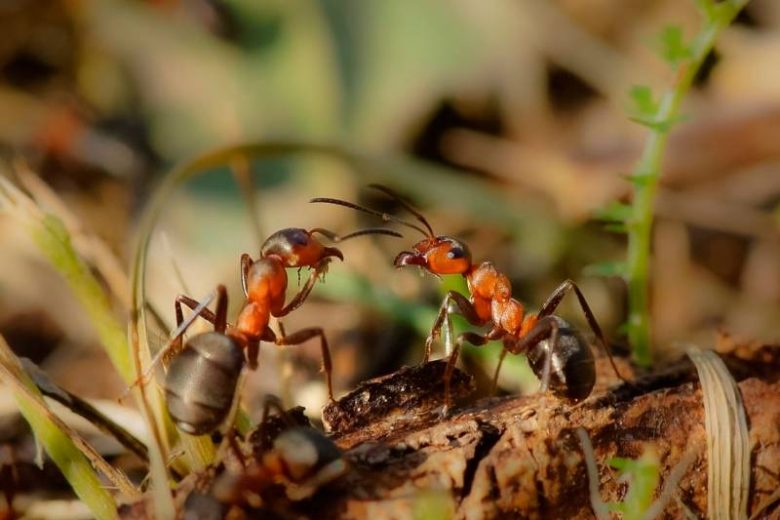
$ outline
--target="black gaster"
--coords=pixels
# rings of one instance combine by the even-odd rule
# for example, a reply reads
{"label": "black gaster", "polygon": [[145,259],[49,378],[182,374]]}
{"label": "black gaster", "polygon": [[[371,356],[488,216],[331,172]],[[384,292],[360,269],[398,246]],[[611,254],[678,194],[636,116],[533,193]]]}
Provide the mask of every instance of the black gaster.
{"label": "black gaster", "polygon": [[182,430],[193,435],[200,435],[212,432],[223,422],[231,408],[239,376],[245,360],[242,350],[234,340],[226,335],[213,332],[208,332],[194,336],[188,341],[183,351],[173,359],[168,368],[165,383],[166,399],[168,411],[175,424]]}
{"label": "black gaster", "polygon": [[[554,316],[558,324],[558,339],[556,348],[552,352],[552,359],[549,388],[559,397],[577,401],[588,398],[595,383],[595,362],[592,350],[579,331],[558,316]],[[547,350],[550,348],[549,339],[545,339],[534,346],[527,353],[529,364],[537,377],[542,377]]]}

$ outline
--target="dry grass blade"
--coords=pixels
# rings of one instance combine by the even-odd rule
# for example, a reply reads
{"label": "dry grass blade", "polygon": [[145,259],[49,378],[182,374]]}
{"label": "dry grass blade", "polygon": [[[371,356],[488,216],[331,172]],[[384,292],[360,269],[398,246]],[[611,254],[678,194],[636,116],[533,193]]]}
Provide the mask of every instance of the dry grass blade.
{"label": "dry grass blade", "polygon": [[61,404],[74,413],[82,417],[102,431],[112,436],[122,445],[142,460],[148,461],[148,455],[146,445],[118,423],[114,421],[88,402],[62,388],[52,381],[45,372],[28,358],[20,358],[21,365],[43,395]]}
{"label": "dry grass blade", "polygon": [[[96,329],[102,344],[117,371],[129,386],[136,379],[135,374],[141,365],[137,357],[131,357],[126,332],[123,326],[116,320],[106,295],[86,265],[73,248],[70,235],[60,219],[53,215],[45,213],[35,202],[5,178],[0,177],[0,207],[27,230],[35,243],[55,268],[68,282]],[[154,501],[158,518],[173,518],[175,510],[168,486],[168,477],[165,465],[165,445],[160,438],[146,398],[145,390],[142,386],[136,394],[151,434],[158,441],[149,445],[149,453],[154,480],[155,496]],[[131,327],[131,338],[134,331]]]}
{"label": "dry grass blade", "polygon": [[702,351],[692,345],[685,350],[695,365],[701,382],[705,412],[705,423],[707,435],[708,473],[708,517],[714,519],[747,519],[748,495],[750,483],[750,457],[751,453],[746,416],[737,384],[720,358],[713,351]]}
{"label": "dry grass blade", "polygon": [[133,371],[128,349],[125,329],[116,318],[106,294],[85,263],[74,250],[70,234],[59,218],[52,214],[46,213],[29,197],[5,178],[0,177],[0,207],[23,227],[41,252],[66,281],[84,309],[100,338],[102,346],[111,360],[113,365],[125,382],[129,384],[133,381]]}
{"label": "dry grass blade", "polygon": [[117,518],[116,505],[112,497],[102,486],[93,466],[97,468],[128,498],[138,498],[140,495],[124,474],[109,465],[93,448],[49,410],[42,397],[1,335],[0,338],[0,371],[6,383],[10,385],[19,409],[32,428],[37,440],[42,443],[46,451],[62,472],[80,499],[84,501],[97,518]]}
{"label": "dry grass blade", "polygon": [[590,502],[594,513],[599,520],[609,520],[610,516],[608,507],[601,498],[599,490],[599,484],[600,480],[596,463],[595,453],[592,444],[588,435],[584,428],[580,427],[576,429],[576,433],[581,444],[586,464],[588,478]]}
{"label": "dry grass blade", "polygon": [[94,265],[109,287],[125,308],[129,308],[130,298],[130,287],[128,278],[119,261],[104,241],[84,229],[78,217],[69,210],[63,200],[23,162],[17,162],[15,171],[21,184],[32,194],[36,201],[54,214],[62,221],[72,240],[74,247],[83,258]]}

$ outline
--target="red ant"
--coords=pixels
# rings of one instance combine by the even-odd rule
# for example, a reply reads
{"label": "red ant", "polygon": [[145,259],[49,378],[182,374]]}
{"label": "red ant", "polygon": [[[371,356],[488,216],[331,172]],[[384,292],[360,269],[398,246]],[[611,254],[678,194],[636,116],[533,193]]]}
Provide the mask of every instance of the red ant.
{"label": "red ant", "polygon": [[[265,397],[261,422],[249,437],[254,456],[246,460],[240,446],[233,449],[241,465],[240,472],[231,471],[226,465],[226,471],[216,478],[211,491],[216,500],[226,504],[241,505],[246,504],[271,509],[284,500],[279,491],[283,490],[288,501],[299,501],[308,498],[325,485],[344,475],[348,469],[348,465],[341,451],[332,440],[310,425],[308,421],[299,422],[292,413],[285,411],[279,399],[271,395]],[[270,416],[271,409],[275,409],[278,415]]]}
{"label": "red ant", "polygon": [[[241,256],[242,280],[246,301],[234,326],[227,323],[227,294],[224,286],[218,286],[216,309],[213,313],[205,304],[181,294],[175,300],[177,328],[170,346],[160,353],[153,363],[150,372],[160,358],[172,357],[166,377],[166,392],[169,412],[178,426],[189,433],[200,434],[212,431],[221,424],[230,409],[240,373],[245,360],[250,369],[256,369],[260,341],[272,342],[279,346],[296,345],[318,336],[321,342],[322,358],[322,369],[325,373],[329,400],[333,400],[331,355],[323,329],[319,327],[306,328],[289,335],[277,336],[269,326],[270,317],[283,317],[303,304],[319,277],[326,272],[327,266],[333,257],[344,260],[340,249],[325,246],[312,236],[317,233],[337,242],[368,234],[380,234],[401,237],[397,232],[381,228],[363,229],[341,237],[325,229],[315,228],[309,231],[297,228],[287,228],[272,234],[262,246],[260,258],[253,261],[247,253]],[[309,267],[312,272],[304,287],[285,305],[286,291],[288,280],[286,269]],[[182,347],[182,335],[197,314],[214,325],[214,331],[195,335]],[[196,312],[185,324],[181,305],[185,305]]]}
{"label": "red ant", "polygon": [[573,290],[590,327],[606,351],[615,373],[622,379],[613,360],[603,333],[581,291],[573,281],[567,279],[555,289],[537,314],[526,314],[523,304],[513,298],[510,279],[489,261],[474,264],[466,244],[452,237],[436,235],[426,218],[417,210],[390,189],[379,185],[369,185],[397,201],[423,225],[424,229],[417,225],[359,205],[338,199],[318,198],[311,201],[340,205],[381,217],[385,222],[393,221],[419,231],[426,237],[414,245],[412,251],[403,251],[395,257],[394,265],[398,268],[406,266],[418,266],[435,275],[460,274],[467,280],[470,298],[452,290],[445,296],[425,345],[424,363],[429,360],[434,339],[440,335],[442,327],[450,331],[450,306],[454,303],[462,315],[474,326],[491,325],[490,330],[484,334],[466,332],[458,335],[445,372],[445,414],[450,406],[450,381],[463,343],[468,342],[476,346],[481,346],[492,340],[503,340],[503,350],[494,378],[495,383],[506,352],[514,354],[526,353],[533,371],[541,380],[541,390],[546,391],[549,386],[556,395],[576,401],[588,397],[595,383],[595,362],[590,347],[574,327],[554,313],[564,296]]}

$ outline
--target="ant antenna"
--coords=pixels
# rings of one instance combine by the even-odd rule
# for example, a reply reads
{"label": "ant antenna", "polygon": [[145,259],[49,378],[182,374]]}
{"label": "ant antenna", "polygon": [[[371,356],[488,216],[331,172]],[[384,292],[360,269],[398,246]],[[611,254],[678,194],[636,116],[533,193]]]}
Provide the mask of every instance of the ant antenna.
{"label": "ant antenna", "polygon": [[393,190],[383,185],[373,183],[368,185],[368,187],[379,191],[389,196],[400,204],[413,215],[427,228],[430,237],[434,237],[435,233],[426,218],[404,198],[399,195]]}
{"label": "ant antenna", "polygon": [[317,233],[321,234],[334,242],[342,242],[346,240],[360,236],[372,234],[379,234],[401,238],[404,236],[395,231],[384,228],[368,228],[356,231],[342,236],[323,228],[314,228],[309,232],[310,234]]}
{"label": "ant antenna", "polygon": [[416,230],[427,237],[433,237],[432,231],[430,234],[420,227],[412,223],[403,220],[386,213],[364,207],[357,204],[339,199],[318,197],[310,200],[309,203],[324,203],[338,205],[342,206],[376,216],[380,217],[385,222],[394,222]]}

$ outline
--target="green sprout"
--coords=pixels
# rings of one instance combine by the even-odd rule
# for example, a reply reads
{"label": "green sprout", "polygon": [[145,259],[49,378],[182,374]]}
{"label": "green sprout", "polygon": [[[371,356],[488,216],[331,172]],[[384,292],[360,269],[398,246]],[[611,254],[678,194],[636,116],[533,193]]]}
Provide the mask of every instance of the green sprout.
{"label": "green sprout", "polygon": [[623,520],[638,520],[643,519],[653,503],[653,497],[659,482],[660,476],[659,462],[658,457],[654,450],[648,447],[638,459],[633,459],[618,457],[613,457],[608,461],[609,465],[616,469],[620,472],[620,479],[628,482],[628,489],[622,501],[608,504],[608,510],[621,513]]}
{"label": "green sprout", "polygon": [[628,233],[628,246],[627,261],[594,266],[592,272],[604,275],[619,275],[625,277],[628,283],[629,299],[628,336],[635,362],[644,367],[652,363],[648,295],[651,236],[654,203],[661,173],[661,166],[671,128],[680,121],[679,109],[682,101],[692,85],[705,59],[712,49],[719,33],[731,23],[748,0],[730,0],[719,2],[712,0],[695,0],[704,22],[699,32],[686,45],[681,28],[673,26],[667,27],[660,33],[658,49],[659,54],[674,70],[674,83],[657,98],[648,86],[635,86],[630,93],[633,104],[630,119],[648,128],[648,135],[643,152],[633,171],[628,177],[634,188],[632,205],[613,203],[600,212],[599,218],[608,222],[608,230]]}

